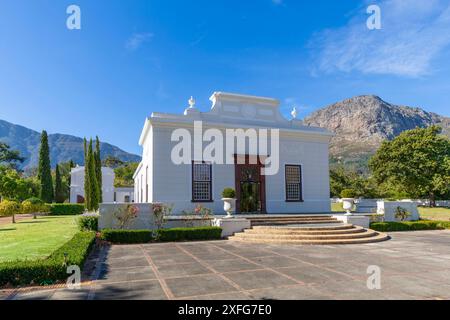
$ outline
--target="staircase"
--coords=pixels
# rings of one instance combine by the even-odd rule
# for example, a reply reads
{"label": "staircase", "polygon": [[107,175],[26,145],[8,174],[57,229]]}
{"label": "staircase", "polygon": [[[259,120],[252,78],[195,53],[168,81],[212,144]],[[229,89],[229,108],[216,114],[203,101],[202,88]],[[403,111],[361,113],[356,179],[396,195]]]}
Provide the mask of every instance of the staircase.
{"label": "staircase", "polygon": [[320,245],[343,244],[354,244],[371,243],[387,240],[390,238],[385,234],[368,229],[350,224],[345,224],[335,218],[328,216],[282,216],[278,217],[274,216],[264,217],[259,216],[247,218],[251,221],[252,228],[236,234],[228,240],[256,243],[295,244],[315,244]]}

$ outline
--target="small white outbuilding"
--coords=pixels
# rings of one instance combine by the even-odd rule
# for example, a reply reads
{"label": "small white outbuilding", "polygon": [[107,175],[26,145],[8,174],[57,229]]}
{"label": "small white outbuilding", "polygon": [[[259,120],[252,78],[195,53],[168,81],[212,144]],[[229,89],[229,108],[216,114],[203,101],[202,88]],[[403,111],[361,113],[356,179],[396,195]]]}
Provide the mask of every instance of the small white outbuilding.
{"label": "small white outbuilding", "polygon": [[[77,166],[71,170],[70,200],[70,203],[84,203],[85,197],[84,187],[85,173],[84,166]],[[115,175],[114,170],[108,167],[102,167],[102,192],[103,202],[107,203],[114,201],[114,183]]]}

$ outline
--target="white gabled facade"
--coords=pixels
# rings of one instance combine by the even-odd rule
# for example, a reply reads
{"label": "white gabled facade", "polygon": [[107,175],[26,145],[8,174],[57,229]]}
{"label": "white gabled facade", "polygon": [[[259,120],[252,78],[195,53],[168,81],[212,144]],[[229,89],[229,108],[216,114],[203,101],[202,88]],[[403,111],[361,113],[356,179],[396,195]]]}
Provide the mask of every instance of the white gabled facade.
{"label": "white gabled facade", "polygon": [[[70,203],[80,203],[84,202],[85,193],[84,192],[84,183],[85,177],[84,166],[78,166],[71,169],[71,175],[70,198]],[[115,174],[113,169],[106,167],[102,167],[102,194],[103,202],[105,203],[114,202],[114,184]]]}
{"label": "white gabled facade", "polygon": [[[279,129],[279,171],[274,175],[268,175],[255,182],[248,183],[238,176],[243,172],[249,172],[247,167],[240,169],[234,164],[210,164],[211,184],[211,201],[200,203],[211,208],[217,213],[223,213],[222,190],[227,187],[236,188],[240,211],[255,207],[250,203],[257,195],[258,209],[268,213],[330,213],[329,188],[329,142],[333,134],[322,128],[304,126],[301,121],[285,119],[279,112],[279,102],[274,99],[219,92],[215,92],[211,97],[212,105],[210,112],[199,112],[192,104],[182,115],[154,113],[145,122],[139,142],[143,149],[142,160],[134,175],[135,184],[134,197],[135,202],[140,203],[162,202],[174,205],[174,213],[192,209],[200,202],[193,200],[193,165],[187,164],[175,165],[171,159],[172,148],[179,142],[170,141],[173,131],[180,128],[184,128],[193,134],[194,121],[202,121],[203,132],[209,128],[215,128],[221,131],[225,137],[225,129]],[[287,187],[295,195],[298,187],[302,189],[298,201],[287,201]],[[224,156],[242,156],[252,154],[247,145],[244,153],[239,153],[236,148]],[[270,143],[266,155],[273,156]],[[297,174],[300,180],[299,186],[290,182],[297,181]],[[192,146],[192,160],[203,160],[194,158],[194,151]],[[291,180],[286,181],[287,169]],[[209,144],[205,141],[203,147]],[[256,194],[254,189],[260,190]]]}

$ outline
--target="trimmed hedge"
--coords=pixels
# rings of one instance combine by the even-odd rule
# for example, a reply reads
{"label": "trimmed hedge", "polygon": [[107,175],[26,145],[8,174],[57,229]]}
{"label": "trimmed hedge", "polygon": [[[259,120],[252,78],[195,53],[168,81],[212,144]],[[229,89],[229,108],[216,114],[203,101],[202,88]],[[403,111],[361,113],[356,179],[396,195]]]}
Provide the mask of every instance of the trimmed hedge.
{"label": "trimmed hedge", "polygon": [[114,243],[126,244],[147,243],[153,241],[171,242],[176,241],[210,240],[216,240],[221,238],[222,229],[219,227],[200,227],[196,228],[182,228],[162,229],[158,231],[146,230],[116,230],[108,229],[102,230],[101,239]]}
{"label": "trimmed hedge", "polygon": [[85,209],[84,205],[82,204],[66,204],[68,203],[61,204],[57,204],[53,203],[55,204],[51,204],[50,211],[50,215],[60,216],[61,215],[80,215],[84,213]]}
{"label": "trimmed hedge", "polygon": [[150,230],[122,230],[104,229],[101,233],[101,239],[112,243],[125,244],[145,243],[149,242],[153,240],[153,232]]}
{"label": "trimmed hedge", "polygon": [[218,227],[199,227],[197,228],[182,228],[162,229],[158,231],[158,240],[165,242],[197,240],[216,240],[221,238],[222,228]]}
{"label": "trimmed hedge", "polygon": [[384,232],[403,231],[431,230],[439,230],[447,228],[450,228],[450,222],[440,221],[433,221],[428,220],[424,221],[415,221],[393,222],[375,222],[370,224],[370,228],[376,231]]}
{"label": "trimmed hedge", "polygon": [[[68,278],[67,270],[67,266],[72,265],[78,265],[81,269],[95,241],[95,232],[78,232],[74,237],[52,253],[48,258],[37,260],[13,261],[0,263],[0,286],[11,285],[47,284],[60,280],[64,280]],[[65,261],[65,254],[68,255]]]}

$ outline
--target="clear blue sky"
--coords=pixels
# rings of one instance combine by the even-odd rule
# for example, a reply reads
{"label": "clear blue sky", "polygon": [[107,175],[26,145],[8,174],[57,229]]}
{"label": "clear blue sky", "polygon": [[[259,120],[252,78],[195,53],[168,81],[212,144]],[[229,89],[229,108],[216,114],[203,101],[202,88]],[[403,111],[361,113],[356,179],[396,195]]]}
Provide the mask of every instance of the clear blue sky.
{"label": "clear blue sky", "polygon": [[[144,120],[153,111],[182,113],[191,94],[196,98],[198,107],[205,111],[210,108],[209,96],[214,91],[225,91],[275,97],[281,100],[283,113],[287,115],[293,105],[297,105],[302,117],[323,106],[355,95],[375,94],[392,103],[423,107],[427,110],[450,116],[450,0],[367,1],[223,0],[172,1],[168,0],[71,0],[4,1],[0,1],[0,118],[38,130],[46,129],[51,133],[65,133],[80,136],[96,136],[131,152],[141,154],[137,143]],[[373,2],[381,7],[382,30],[368,30],[366,26],[366,7]],[[81,7],[81,30],[67,30],[66,25],[66,9],[72,3]]]}

